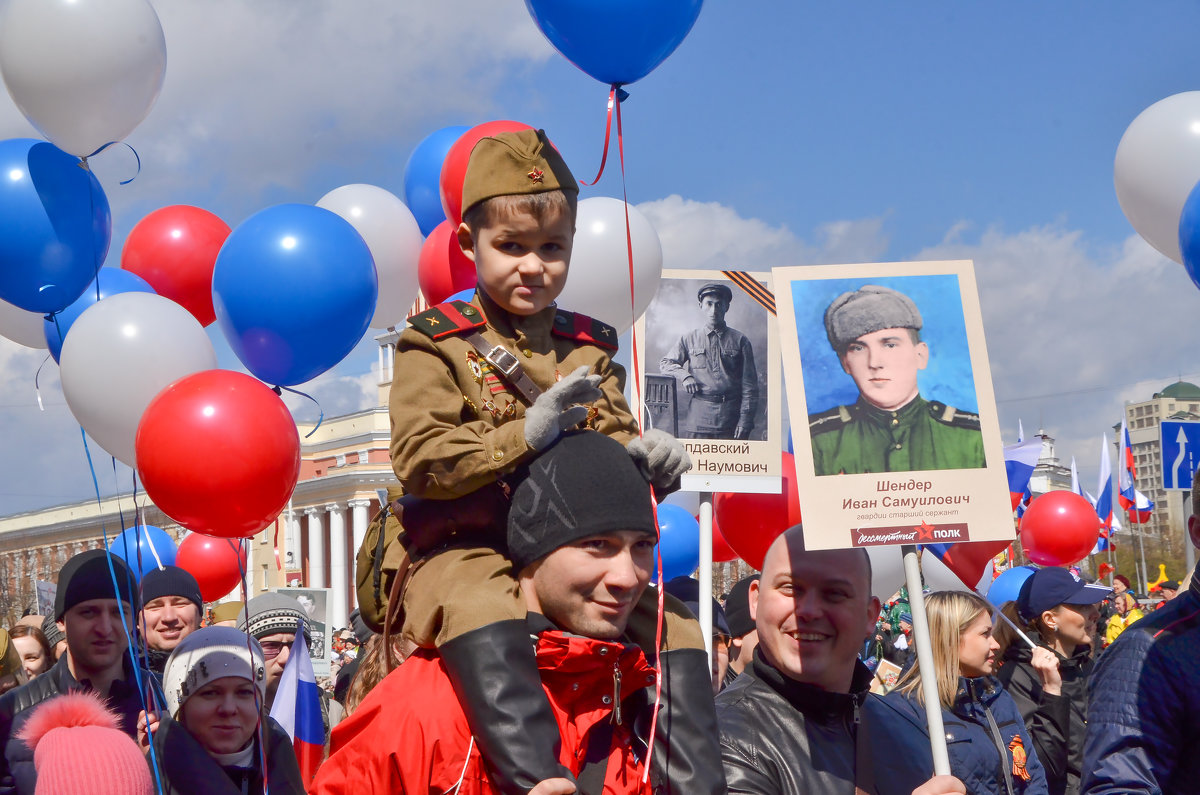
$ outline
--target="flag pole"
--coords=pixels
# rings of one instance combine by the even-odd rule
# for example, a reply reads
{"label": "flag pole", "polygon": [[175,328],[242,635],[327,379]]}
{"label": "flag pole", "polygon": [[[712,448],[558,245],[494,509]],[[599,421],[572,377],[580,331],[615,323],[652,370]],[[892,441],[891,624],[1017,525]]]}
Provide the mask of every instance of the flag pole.
{"label": "flag pole", "polygon": [[935,775],[947,775],[951,773],[942,714],[942,707],[938,691],[936,671],[924,598],[920,565],[917,547],[913,545],[903,545],[902,550],[904,567],[913,622],[913,635],[921,674],[920,679],[928,727]]}
{"label": "flag pole", "polygon": [[700,555],[698,577],[699,586],[698,617],[704,636],[704,645],[710,661],[712,659],[713,611],[712,606],[713,586],[712,588],[713,550],[712,546],[713,538],[712,528],[713,522],[713,496],[711,492],[702,492],[700,496],[699,511],[700,537]]}

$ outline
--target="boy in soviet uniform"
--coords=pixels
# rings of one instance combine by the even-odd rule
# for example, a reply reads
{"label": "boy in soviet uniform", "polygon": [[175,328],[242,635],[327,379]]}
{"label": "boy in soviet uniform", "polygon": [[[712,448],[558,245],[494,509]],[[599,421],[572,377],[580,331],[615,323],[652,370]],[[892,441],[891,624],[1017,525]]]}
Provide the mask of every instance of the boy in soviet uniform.
{"label": "boy in soviet uniform", "polygon": [[[463,222],[457,233],[461,249],[476,265],[479,283],[472,301],[449,301],[412,318],[398,342],[390,400],[392,464],[405,497],[401,536],[415,562],[402,587],[403,641],[411,647],[437,648],[498,791],[524,794],[543,780],[571,776],[556,757],[557,725],[541,686],[526,623],[526,610],[510,561],[502,554],[509,488],[504,479],[555,441],[563,431],[582,425],[619,441],[660,493],[675,488],[690,463],[680,443],[665,432],[650,431],[642,439],[623,395],[625,372],[610,359],[617,348],[616,330],[593,319],[556,308],[554,301],[565,285],[572,246],[578,187],[565,163],[540,130],[483,138],[472,151],[463,185]],[[661,664],[664,695],[653,765],[667,793],[723,793],[712,701],[704,698],[667,697],[668,689],[702,693],[709,676],[702,634],[685,607],[668,598],[663,630],[665,652],[655,649],[656,593],[646,592],[629,621],[629,636]]]}
{"label": "boy in soviet uniform", "polygon": [[853,378],[861,394],[857,402],[809,416],[815,475],[852,474],[978,468],[986,466],[978,414],[962,412],[941,402],[924,400],[918,390],[918,372],[928,366],[929,350],[919,333],[923,324],[919,310],[908,296],[884,286],[869,285],[838,296],[827,309],[824,318],[827,336],[845,372]]}

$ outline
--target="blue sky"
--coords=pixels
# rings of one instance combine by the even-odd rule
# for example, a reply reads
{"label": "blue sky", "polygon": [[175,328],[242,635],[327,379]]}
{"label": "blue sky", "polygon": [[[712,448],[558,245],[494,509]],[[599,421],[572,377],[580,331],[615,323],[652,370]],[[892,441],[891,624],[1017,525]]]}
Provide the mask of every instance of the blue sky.
{"label": "blue sky", "polygon": [[[661,67],[633,87],[624,111],[629,196],[658,228],[667,268],[746,267],[862,261],[972,258],[976,263],[1002,428],[1010,441],[1019,418],[1058,437],[1061,457],[1078,456],[1084,485],[1094,483],[1100,434],[1118,420],[1122,401],[1143,398],[1179,376],[1200,381],[1194,350],[1200,298],[1182,270],[1143,244],[1121,214],[1112,186],[1113,156],[1123,130],[1142,109],[1170,94],[1200,88],[1200,5],[1181,2],[1142,3],[860,4],[708,0],[691,35]],[[439,127],[509,117],[546,128],[578,175],[590,179],[600,161],[606,88],[570,65],[542,39],[520,0],[449,0],[439,3],[156,0],[168,44],[167,78],[160,101],[129,139],[142,158],[142,172],[129,186],[117,185],[134,170],[130,154],[114,149],[93,163],[114,209],[113,265],[126,233],[144,214],[163,205],[189,203],[210,209],[234,226],[259,209],[282,202],[312,202],[339,185],[368,181],[402,195],[403,163],[418,140]],[[43,355],[0,340],[0,515],[88,497],[93,486],[51,363],[40,378],[47,411],[38,411],[32,380]],[[354,410],[373,398],[374,344],[367,340],[334,372],[309,385],[329,413]],[[34,135],[11,101],[0,93],[0,138]],[[582,195],[621,195],[615,160],[600,185]],[[1146,331],[1141,342],[1125,329],[1132,314]],[[218,339],[223,366],[237,365]]]}

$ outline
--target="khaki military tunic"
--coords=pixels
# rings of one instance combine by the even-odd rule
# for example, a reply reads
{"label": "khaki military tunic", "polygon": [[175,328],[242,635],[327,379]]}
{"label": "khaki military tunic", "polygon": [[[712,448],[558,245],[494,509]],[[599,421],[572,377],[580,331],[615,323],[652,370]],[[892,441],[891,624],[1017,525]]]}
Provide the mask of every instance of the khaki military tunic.
{"label": "khaki military tunic", "polygon": [[930,402],[918,397],[895,412],[879,409],[861,398],[853,405],[837,407],[809,417],[815,470],[816,475],[875,473],[977,468],[986,466],[978,415],[960,411],[937,401]]}
{"label": "khaki military tunic", "polygon": [[[444,319],[432,325],[433,337],[414,328],[405,329],[398,342],[389,405],[391,424],[391,461],[401,487],[388,494],[393,499],[403,493],[435,500],[451,500],[497,482],[537,453],[524,440],[524,416],[527,406],[466,339],[470,331],[454,331]],[[624,397],[625,370],[610,359],[618,344],[615,329],[589,318],[552,307],[529,317],[514,316],[499,308],[480,290],[462,313],[468,322],[484,318],[487,324],[476,329],[490,344],[500,345],[518,357],[522,369],[543,392],[582,365],[601,377],[602,397],[591,405],[586,425],[626,444],[638,434],[636,422]],[[510,561],[494,549],[453,547],[426,558],[415,571],[404,596],[404,639],[421,646],[439,645],[462,634],[497,621],[524,617],[525,610]],[[697,626],[679,626],[668,648],[701,647],[703,642]],[[669,607],[663,634],[691,616],[680,603]],[[649,588],[637,610],[657,612],[656,595]],[[436,309],[409,320],[415,326],[436,313]],[[501,515],[498,537],[505,534]],[[631,631],[643,622],[630,621]]]}

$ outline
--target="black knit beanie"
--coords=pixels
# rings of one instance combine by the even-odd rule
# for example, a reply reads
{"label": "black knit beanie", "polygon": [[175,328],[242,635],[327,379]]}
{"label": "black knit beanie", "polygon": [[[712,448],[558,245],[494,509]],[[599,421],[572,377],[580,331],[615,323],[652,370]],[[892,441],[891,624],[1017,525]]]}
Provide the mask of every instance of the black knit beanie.
{"label": "black knit beanie", "polygon": [[732,637],[737,638],[743,637],[756,628],[755,621],[750,617],[749,602],[749,589],[752,582],[760,579],[760,574],[753,574],[737,582],[731,589],[725,603],[725,612]]}
{"label": "black knit beanie", "polygon": [[510,480],[514,486],[508,520],[508,552],[517,572],[563,545],[594,535],[623,530],[640,531],[657,537],[658,528],[654,523],[649,485],[621,443],[595,431],[580,431],[562,435],[555,443],[518,470]]}
{"label": "black knit beanie", "polygon": [[[109,566],[110,555],[104,549],[94,549],[76,555],[67,561],[60,572],[55,604],[55,619],[61,620],[65,612],[81,602],[96,599],[119,599],[127,603],[135,613],[140,609],[136,583],[125,563],[119,557],[111,556],[111,572]],[[116,589],[114,592],[114,573],[116,582]]]}
{"label": "black knit beanie", "polygon": [[166,565],[161,568],[152,569],[143,576],[141,582],[141,596],[143,604],[164,596],[178,596],[186,598],[196,605],[201,616],[203,612],[203,600],[197,580],[187,570],[171,565]]}

